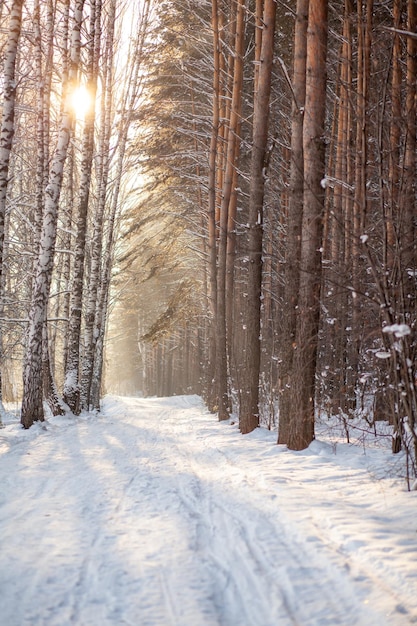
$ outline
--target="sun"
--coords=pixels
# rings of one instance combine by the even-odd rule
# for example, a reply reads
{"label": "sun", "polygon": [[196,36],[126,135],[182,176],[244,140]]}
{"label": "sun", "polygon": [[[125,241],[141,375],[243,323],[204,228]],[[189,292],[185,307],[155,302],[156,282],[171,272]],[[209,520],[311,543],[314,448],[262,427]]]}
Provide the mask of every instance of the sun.
{"label": "sun", "polygon": [[90,109],[92,105],[92,99],[90,94],[87,89],[84,85],[79,85],[73,92],[71,96],[71,106],[75,113],[76,119],[84,120],[86,116]]}

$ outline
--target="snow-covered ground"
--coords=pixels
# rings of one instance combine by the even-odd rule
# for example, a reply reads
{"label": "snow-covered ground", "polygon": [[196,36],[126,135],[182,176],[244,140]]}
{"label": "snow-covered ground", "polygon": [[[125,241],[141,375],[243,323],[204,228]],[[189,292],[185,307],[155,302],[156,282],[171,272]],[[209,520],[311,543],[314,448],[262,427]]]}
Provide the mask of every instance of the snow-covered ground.
{"label": "snow-covered ground", "polygon": [[259,429],[243,438],[233,423],[218,423],[195,396],[164,399],[106,398],[102,415],[86,415],[76,419],[57,417],[23,432],[15,418],[0,433],[0,626],[9,626],[373,626],[417,624],[417,492],[408,492],[396,475],[395,458],[386,449],[368,449],[318,438],[306,451],[295,453],[275,444],[275,434]]}

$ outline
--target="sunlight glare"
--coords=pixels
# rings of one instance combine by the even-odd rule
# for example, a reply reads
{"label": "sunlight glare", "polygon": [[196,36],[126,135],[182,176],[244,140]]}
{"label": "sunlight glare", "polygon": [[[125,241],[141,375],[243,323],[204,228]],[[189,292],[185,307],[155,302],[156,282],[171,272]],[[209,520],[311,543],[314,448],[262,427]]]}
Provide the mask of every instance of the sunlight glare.
{"label": "sunlight glare", "polygon": [[90,94],[87,89],[84,85],[79,85],[73,92],[71,96],[71,105],[75,113],[77,119],[84,120],[92,104],[92,99]]}

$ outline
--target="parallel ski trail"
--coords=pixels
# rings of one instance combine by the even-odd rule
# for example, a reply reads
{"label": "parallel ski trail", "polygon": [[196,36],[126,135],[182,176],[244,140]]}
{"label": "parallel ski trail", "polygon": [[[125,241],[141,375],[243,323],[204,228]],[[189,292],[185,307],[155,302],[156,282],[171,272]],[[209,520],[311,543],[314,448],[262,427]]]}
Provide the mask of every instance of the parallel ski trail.
{"label": "parallel ski trail", "polygon": [[[248,626],[402,626],[410,622],[410,613],[395,612],[396,595],[359,568],[353,576],[345,557],[318,535],[313,522],[308,536],[284,507],[286,498],[291,498],[291,484],[283,480],[275,494],[260,486],[261,480],[239,464],[239,459],[216,443],[226,434],[237,437],[230,426],[218,426],[211,416],[206,415],[196,397],[169,399],[114,399],[102,416],[62,425],[52,423],[35,439],[17,444],[9,453],[16,471],[8,477],[0,508],[1,563],[0,626]],[[382,591],[386,599],[383,608],[375,605]]]}

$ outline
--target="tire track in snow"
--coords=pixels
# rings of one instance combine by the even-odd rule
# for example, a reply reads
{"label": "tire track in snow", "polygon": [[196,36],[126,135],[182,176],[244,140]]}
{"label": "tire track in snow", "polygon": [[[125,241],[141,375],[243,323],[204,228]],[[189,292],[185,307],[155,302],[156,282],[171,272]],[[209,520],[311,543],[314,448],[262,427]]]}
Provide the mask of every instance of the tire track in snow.
{"label": "tire track in snow", "polygon": [[[218,443],[225,432],[237,437],[203,414],[195,397],[159,400],[121,399],[109,415],[71,423],[65,428],[47,426],[49,430],[12,453],[17,467],[8,488],[18,504],[5,504],[3,522],[12,513],[17,525],[3,534],[2,558],[11,568],[1,576],[0,616],[7,626],[262,626],[384,626],[383,616],[374,614],[364,603],[365,586],[354,582],[342,554],[337,554],[317,536],[305,536],[284,513],[283,498],[292,494],[285,482],[280,497],[260,489],[258,477],[241,466],[238,455],[232,458],[224,453]],[[406,624],[400,618],[388,626]]]}
{"label": "tire track in snow", "polygon": [[[385,619],[383,614],[372,611],[372,585],[383,589],[383,593],[392,598],[392,605],[396,602],[395,593],[379,581],[361,571],[357,572],[354,581],[345,555],[316,536],[303,537],[298,533],[290,532],[291,521],[287,519],[283,524],[277,522],[281,514],[280,508],[275,506],[275,519],[270,523],[274,513],[262,514],[258,526],[263,531],[264,539],[260,540],[260,533],[252,533],[253,520],[244,520],[236,514],[235,508],[230,508],[230,502],[236,504],[236,494],[230,491],[227,484],[234,481],[234,488],[244,483],[244,490],[250,494],[244,504],[248,511],[256,511],[254,504],[259,496],[256,483],[248,484],[247,477],[226,458],[217,477],[217,492],[211,495],[211,510],[201,513],[205,500],[189,494],[203,493],[204,472],[198,463],[192,463],[193,452],[198,452],[201,463],[201,449],[191,449],[185,445],[175,450],[173,456],[184,462],[184,453],[191,467],[191,474],[200,475],[200,486],[182,489],[181,496],[184,504],[192,513],[192,517],[200,517],[200,535],[210,538],[211,545],[208,551],[218,570],[225,571],[224,563],[228,560],[227,581],[234,586],[235,596],[240,596],[244,604],[247,592],[241,593],[242,576],[233,581],[233,574],[241,568],[246,569],[247,588],[250,597],[263,596],[258,587],[258,579],[262,580],[265,588],[273,588],[285,610],[288,623],[312,624],[356,624],[365,626],[387,624],[409,624],[406,616],[401,615],[401,605],[395,616]],[[171,414],[161,415],[161,422],[168,420],[178,436],[197,427],[196,420],[190,421],[185,412],[183,420],[180,412],[176,411]],[[248,624],[272,624],[277,619],[287,623],[279,611],[270,623],[266,615],[259,622],[259,611],[247,613]],[[207,518],[217,520],[217,536],[226,535],[216,548],[216,532],[204,522]],[[236,543],[241,547],[228,555],[223,545],[232,545]],[[223,455],[217,450],[211,450],[211,462]],[[271,590],[264,595],[262,604],[268,606],[267,597]],[[317,551],[319,551],[322,564],[317,568]],[[321,598],[323,607],[317,608],[317,598]],[[228,494],[226,498],[222,495],[219,501],[219,493]],[[234,617],[227,623],[237,623]],[[355,585],[355,580],[361,582],[360,586]],[[239,558],[244,553],[248,559]],[[202,437],[196,432],[196,440]],[[277,571],[281,576],[277,582]],[[203,439],[203,449],[206,443]]]}
{"label": "tire track in snow", "polygon": [[[346,595],[345,590],[348,585],[348,575],[331,577],[336,573],[332,568],[329,574],[324,567],[315,571],[314,567],[309,566],[304,544],[297,543],[294,537],[290,537],[278,518],[271,520],[268,514],[256,508],[256,497],[252,492],[248,499],[253,501],[241,503],[227,485],[227,476],[217,487],[205,486],[204,481],[195,479],[189,484],[181,477],[179,495],[189,516],[196,521],[198,532],[197,551],[210,571],[215,589],[214,593],[220,617],[219,625],[243,624],[268,626],[298,624],[318,625],[353,624],[360,626],[381,625],[380,616],[374,617],[357,602],[352,602],[352,594]],[[245,519],[238,510],[244,507],[244,512],[251,512]]]}

